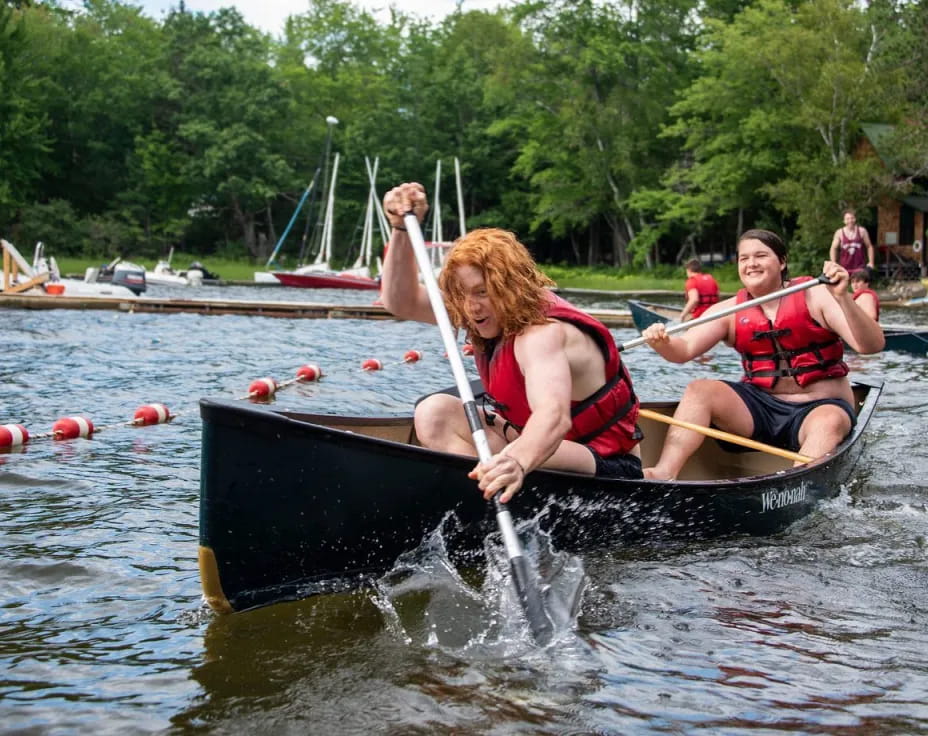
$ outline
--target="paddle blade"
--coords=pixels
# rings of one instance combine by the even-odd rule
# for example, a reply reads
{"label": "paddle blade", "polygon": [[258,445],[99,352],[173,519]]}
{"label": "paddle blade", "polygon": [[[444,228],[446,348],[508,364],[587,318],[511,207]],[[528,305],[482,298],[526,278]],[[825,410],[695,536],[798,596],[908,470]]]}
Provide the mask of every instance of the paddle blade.
{"label": "paddle blade", "polygon": [[525,557],[520,555],[509,558],[513,582],[521,604],[526,616],[533,639],[539,646],[544,646],[551,641],[553,634],[553,626],[545,611],[544,604],[539,586],[533,578],[531,568]]}

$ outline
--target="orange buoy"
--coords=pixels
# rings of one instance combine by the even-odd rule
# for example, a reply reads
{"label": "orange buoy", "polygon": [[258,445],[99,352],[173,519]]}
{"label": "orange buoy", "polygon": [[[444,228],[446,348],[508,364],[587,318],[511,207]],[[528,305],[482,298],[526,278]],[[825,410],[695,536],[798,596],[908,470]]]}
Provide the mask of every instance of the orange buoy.
{"label": "orange buoy", "polygon": [[367,371],[377,371],[383,368],[381,361],[374,358],[370,358],[363,361],[361,366],[362,370]]}
{"label": "orange buoy", "polygon": [[461,349],[462,355],[469,356],[473,355],[474,351],[473,345],[470,343],[464,343]]}
{"label": "orange buoy", "polygon": [[296,373],[297,379],[301,381],[305,381],[309,382],[319,380],[322,376],[322,371],[316,364],[305,364],[298,369]]}
{"label": "orange buoy", "polygon": [[423,358],[422,352],[418,350],[411,349],[406,352],[403,359],[405,363],[413,363],[417,362]]}
{"label": "orange buoy", "polygon": [[266,398],[272,396],[278,390],[278,384],[273,378],[267,377],[255,380],[251,383],[248,389],[250,398]]}
{"label": "orange buoy", "polygon": [[151,403],[143,406],[137,409],[134,415],[134,423],[139,425],[146,426],[168,422],[171,417],[169,410],[164,404],[158,403]]}
{"label": "orange buoy", "polygon": [[52,432],[56,440],[63,440],[79,438],[90,438],[95,430],[92,421],[86,417],[78,416],[60,418],[52,425]]}
{"label": "orange buoy", "polygon": [[29,441],[29,434],[26,428],[20,424],[7,424],[5,425],[0,425],[0,447],[9,447],[20,446]]}

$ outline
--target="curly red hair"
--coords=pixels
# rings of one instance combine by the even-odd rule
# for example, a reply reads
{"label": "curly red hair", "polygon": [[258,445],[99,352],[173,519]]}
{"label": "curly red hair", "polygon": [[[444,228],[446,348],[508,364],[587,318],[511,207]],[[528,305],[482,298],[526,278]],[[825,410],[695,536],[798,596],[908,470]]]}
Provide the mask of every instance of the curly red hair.
{"label": "curly red hair", "polygon": [[472,266],[481,271],[484,277],[487,293],[502,331],[503,339],[517,335],[530,325],[544,324],[546,320],[547,289],[555,283],[540,271],[529,252],[513,233],[498,228],[483,228],[472,231],[456,241],[445,260],[439,279],[439,284],[443,292],[450,319],[456,327],[465,329],[472,344],[481,351],[485,349],[485,342],[468,322],[465,309],[465,295],[455,274],[460,266]]}

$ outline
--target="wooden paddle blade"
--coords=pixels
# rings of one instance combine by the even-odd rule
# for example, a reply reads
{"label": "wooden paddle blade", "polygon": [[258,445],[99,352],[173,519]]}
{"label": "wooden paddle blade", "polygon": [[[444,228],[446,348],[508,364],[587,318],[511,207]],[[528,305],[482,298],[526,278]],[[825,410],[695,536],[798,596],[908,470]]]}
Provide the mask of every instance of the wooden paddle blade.
{"label": "wooden paddle blade", "polygon": [[545,610],[540,590],[533,578],[533,574],[530,565],[523,555],[510,557],[510,566],[514,585],[527,619],[533,639],[539,646],[545,646],[550,642],[553,636],[553,625]]}

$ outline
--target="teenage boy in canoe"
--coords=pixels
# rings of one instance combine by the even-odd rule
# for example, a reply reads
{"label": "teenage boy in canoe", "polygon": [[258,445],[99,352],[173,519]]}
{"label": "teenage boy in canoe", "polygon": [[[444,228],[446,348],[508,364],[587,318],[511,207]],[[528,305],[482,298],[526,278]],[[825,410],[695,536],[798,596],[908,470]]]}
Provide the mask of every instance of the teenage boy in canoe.
{"label": "teenage boy in canoe", "polygon": [[697,259],[692,259],[685,264],[687,278],[684,287],[686,302],[680,317],[681,322],[700,317],[709,307],[719,301],[719,286],[712,275],[703,272],[701,262]]}
{"label": "teenage boy in canoe", "polygon": [[[474,357],[493,409],[482,413],[492,457],[470,471],[487,500],[500,490],[502,503],[511,499],[531,470],[541,467],[601,476],[642,478],[637,421],[639,404],[609,329],[548,290],[554,283],[540,272],[527,250],[509,231],[491,228],[477,229],[458,239],[448,253],[438,280],[452,324],[464,329],[475,350]],[[419,183],[404,183],[386,193],[383,207],[393,229],[383,269],[381,296],[385,308],[399,318],[436,323],[426,288],[419,283],[416,260],[403,220],[404,213],[414,212],[421,223],[428,206],[424,188]],[[446,452],[475,456],[471,432],[459,398],[437,393],[417,404],[414,427],[423,446]]]}
{"label": "teenage boy in canoe", "polygon": [[879,298],[876,292],[872,290],[870,283],[871,282],[870,271],[866,268],[861,268],[850,273],[850,280],[853,298],[860,308],[878,322],[880,309]]}
{"label": "teenage boy in canoe", "polygon": [[[701,426],[710,426],[816,458],[833,450],[848,435],[856,419],[841,339],[861,354],[881,351],[885,342],[880,326],[857,305],[848,291],[848,271],[833,261],[825,261],[822,272],[833,283],[820,285],[699,325],[679,335],[668,336],[663,324],[653,324],[641,334],[652,348],[669,361],[681,364],[702,354],[722,340],[741,353],[745,374],[740,382],[702,379],[689,383],[673,417]],[[785,243],[775,234],[766,230],[749,230],[742,235],[737,247],[739,276],[743,286],[737,295],[709,308],[704,317],[733,305],[770,294],[807,278],[789,279]],[[676,426],[669,428],[658,464],[643,471],[651,479],[674,479],[704,439],[703,435]]]}

